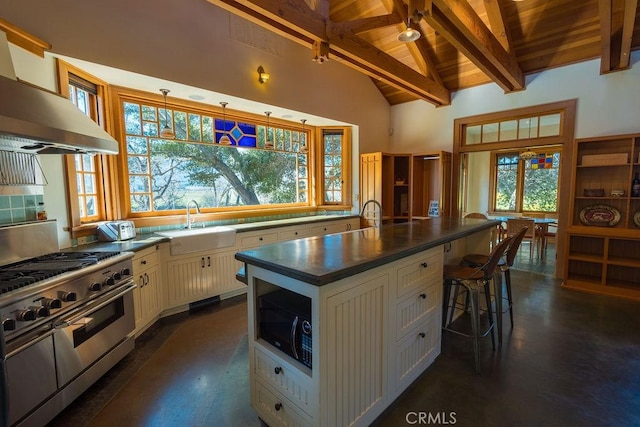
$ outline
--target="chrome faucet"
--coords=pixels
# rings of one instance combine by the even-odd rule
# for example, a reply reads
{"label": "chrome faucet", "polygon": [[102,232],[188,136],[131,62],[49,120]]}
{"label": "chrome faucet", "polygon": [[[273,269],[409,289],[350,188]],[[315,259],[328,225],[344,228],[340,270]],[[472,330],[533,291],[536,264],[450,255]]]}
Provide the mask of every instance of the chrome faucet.
{"label": "chrome faucet", "polygon": [[379,212],[379,218],[376,225],[375,215],[374,218],[374,226],[377,226],[378,230],[381,230],[382,226],[382,215],[383,213],[381,203],[374,199],[370,199],[365,202],[364,203],[360,213],[360,216],[364,218],[363,216],[366,208],[369,203],[373,203],[378,206]]}
{"label": "chrome faucet", "polygon": [[200,209],[198,204],[195,200],[191,200],[187,202],[186,209],[186,218],[187,222],[186,227],[187,229],[191,229],[193,225],[193,223],[190,214],[190,205],[193,204],[196,210],[196,214],[200,214]]}

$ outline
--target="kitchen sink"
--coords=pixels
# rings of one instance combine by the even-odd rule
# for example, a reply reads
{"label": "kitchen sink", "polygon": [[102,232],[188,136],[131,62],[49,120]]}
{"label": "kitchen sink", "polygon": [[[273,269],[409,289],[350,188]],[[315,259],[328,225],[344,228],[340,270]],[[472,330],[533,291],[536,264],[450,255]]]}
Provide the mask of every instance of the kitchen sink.
{"label": "kitchen sink", "polygon": [[216,227],[198,228],[193,228],[189,229],[164,231],[154,233],[160,236],[166,237],[170,239],[170,251],[171,255],[178,255],[235,246],[236,240],[236,232],[235,228],[224,226],[214,226]]}

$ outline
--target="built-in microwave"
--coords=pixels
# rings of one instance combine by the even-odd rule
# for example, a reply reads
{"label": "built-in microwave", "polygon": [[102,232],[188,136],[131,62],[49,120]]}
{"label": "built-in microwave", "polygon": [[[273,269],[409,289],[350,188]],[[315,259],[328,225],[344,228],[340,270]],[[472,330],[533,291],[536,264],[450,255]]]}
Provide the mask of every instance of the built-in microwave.
{"label": "built-in microwave", "polygon": [[307,367],[312,368],[312,337],[311,314],[311,299],[304,296],[285,289],[281,289],[258,297],[259,337],[270,343]]}

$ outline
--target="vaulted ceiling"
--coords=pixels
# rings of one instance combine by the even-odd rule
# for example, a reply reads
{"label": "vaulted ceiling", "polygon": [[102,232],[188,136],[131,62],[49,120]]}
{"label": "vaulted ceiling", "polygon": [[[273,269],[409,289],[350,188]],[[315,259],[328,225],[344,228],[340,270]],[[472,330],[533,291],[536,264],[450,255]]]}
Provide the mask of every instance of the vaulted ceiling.
{"label": "vaulted ceiling", "polygon": [[[437,106],[450,104],[452,91],[492,82],[507,92],[526,90],[525,75],[546,69],[597,58],[601,60],[601,74],[630,68],[630,51],[640,48],[640,12],[636,0],[332,0],[207,0],[214,4],[310,48],[310,57],[321,63],[324,59],[340,61],[370,76],[391,105],[422,99]],[[406,29],[408,22],[422,34],[415,42],[403,43],[397,40],[398,33]]]}

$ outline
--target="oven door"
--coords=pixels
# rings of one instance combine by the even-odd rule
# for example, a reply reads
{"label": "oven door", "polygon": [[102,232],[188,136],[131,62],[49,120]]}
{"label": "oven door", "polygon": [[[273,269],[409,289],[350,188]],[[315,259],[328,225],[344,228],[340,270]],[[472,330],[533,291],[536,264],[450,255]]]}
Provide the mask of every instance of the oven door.
{"label": "oven door", "polygon": [[55,325],[54,343],[56,358],[56,365],[59,387],[62,387],[99,359],[110,350],[127,338],[135,329],[135,319],[132,290],[136,287],[132,280],[113,291],[78,309]]}

